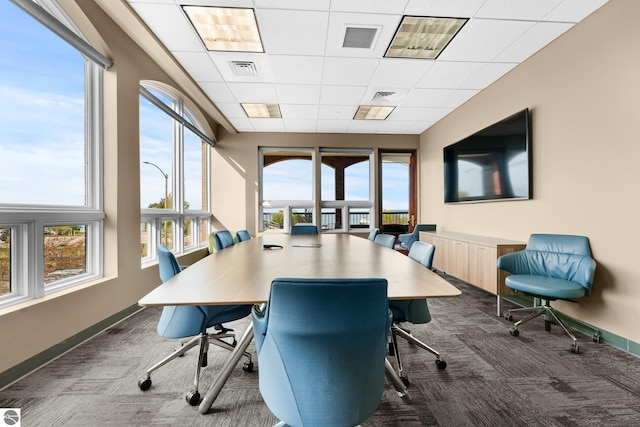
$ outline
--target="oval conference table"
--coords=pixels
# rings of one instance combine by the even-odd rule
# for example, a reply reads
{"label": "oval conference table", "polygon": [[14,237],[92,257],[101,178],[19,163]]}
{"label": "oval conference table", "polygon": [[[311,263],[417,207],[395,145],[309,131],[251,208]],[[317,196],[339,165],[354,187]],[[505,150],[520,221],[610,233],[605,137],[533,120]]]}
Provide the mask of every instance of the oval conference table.
{"label": "oval conference table", "polygon": [[[388,299],[410,299],[452,297],[460,295],[461,291],[427,268],[396,251],[374,243],[365,238],[344,234],[294,235],[280,234],[265,234],[249,240],[242,242],[199,260],[146,295],[138,303],[142,306],[260,304],[268,302],[271,282],[277,278],[385,278],[388,282]],[[254,336],[251,321],[200,404],[200,413],[207,413]],[[411,402],[406,388],[387,360],[386,365],[386,375],[404,401]]]}

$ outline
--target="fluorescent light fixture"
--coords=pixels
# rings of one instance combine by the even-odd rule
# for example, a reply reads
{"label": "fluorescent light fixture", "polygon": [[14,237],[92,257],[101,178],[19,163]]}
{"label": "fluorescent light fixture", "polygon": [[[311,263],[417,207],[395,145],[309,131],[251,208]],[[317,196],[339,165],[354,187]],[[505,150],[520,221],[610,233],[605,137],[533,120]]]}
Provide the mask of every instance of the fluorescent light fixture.
{"label": "fluorescent light fixture", "polygon": [[253,9],[247,8],[232,8],[197,6],[182,6],[185,12],[208,50],[217,51],[258,52],[264,52]]}
{"label": "fluorescent light fixture", "polygon": [[243,108],[248,117],[253,118],[282,118],[281,113],[278,104],[261,104],[241,103]]}
{"label": "fluorescent light fixture", "polygon": [[384,56],[396,58],[411,58],[434,59],[439,55],[468,20],[469,19],[463,18],[419,17],[411,16],[404,16]]}
{"label": "fluorescent light fixture", "polygon": [[391,106],[359,106],[354,118],[356,120],[385,120],[391,113],[395,108]]}

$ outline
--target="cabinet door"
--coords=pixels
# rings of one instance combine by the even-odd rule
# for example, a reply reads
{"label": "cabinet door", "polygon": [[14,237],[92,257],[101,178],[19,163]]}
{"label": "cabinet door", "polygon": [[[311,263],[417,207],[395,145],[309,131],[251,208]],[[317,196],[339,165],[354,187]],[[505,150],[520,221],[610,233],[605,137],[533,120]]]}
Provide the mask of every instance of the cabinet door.
{"label": "cabinet door", "polygon": [[495,247],[486,246],[477,244],[471,244],[469,249],[470,255],[470,268],[472,271],[470,282],[477,286],[495,294],[497,291],[497,269],[496,265],[497,259],[497,251]]}
{"label": "cabinet door", "polygon": [[447,245],[448,239],[438,238],[440,237],[435,237],[433,242],[430,242],[435,245],[435,249],[434,256],[432,266],[437,269],[444,272],[448,271],[447,254]]}
{"label": "cabinet door", "polygon": [[447,243],[447,263],[448,269],[447,273],[462,280],[469,281],[468,252],[469,243],[456,240],[449,240]]}

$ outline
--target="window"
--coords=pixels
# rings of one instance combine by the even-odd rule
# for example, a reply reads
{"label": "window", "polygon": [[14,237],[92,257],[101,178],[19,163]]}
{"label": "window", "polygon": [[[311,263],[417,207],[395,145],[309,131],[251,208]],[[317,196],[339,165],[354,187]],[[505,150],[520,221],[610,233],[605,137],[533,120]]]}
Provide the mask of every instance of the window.
{"label": "window", "polygon": [[[4,161],[0,172],[0,250],[0,306],[9,305],[94,279],[102,275],[101,239],[103,218],[100,168],[101,146],[100,122],[101,88],[102,69],[53,32],[10,2],[0,2],[0,43],[3,53],[0,66],[0,87],[4,100],[0,108],[0,158]],[[78,36],[82,37],[52,0],[38,1],[37,10],[45,10]]]}
{"label": "window", "polygon": [[141,86],[140,103],[140,154],[141,158],[140,175],[140,194],[142,219],[141,228],[141,258],[144,263],[156,259],[154,247],[159,243],[163,243],[171,250],[178,253],[206,246],[210,223],[210,217],[208,200],[209,158],[209,146],[211,142],[204,139],[201,128],[193,112],[184,104],[183,100],[156,84],[144,81]]}
{"label": "window", "polygon": [[[368,229],[374,223],[373,176],[371,169],[373,162],[373,150],[319,149],[321,165],[319,172],[314,168],[316,149],[293,149],[261,148],[260,153],[261,170],[260,189],[260,205],[262,221],[262,231],[272,229],[283,229],[288,232],[291,225],[299,223],[319,223],[322,231],[340,231],[345,232],[357,229]],[[320,218],[316,218],[316,200],[320,200]],[[316,184],[320,181],[320,194],[316,194]]]}
{"label": "window", "polygon": [[300,223],[314,223],[314,185],[314,151],[302,149],[283,150],[279,149],[264,148],[260,150],[261,174],[260,215],[263,219],[261,231],[272,229],[283,229],[288,231],[292,225]]}

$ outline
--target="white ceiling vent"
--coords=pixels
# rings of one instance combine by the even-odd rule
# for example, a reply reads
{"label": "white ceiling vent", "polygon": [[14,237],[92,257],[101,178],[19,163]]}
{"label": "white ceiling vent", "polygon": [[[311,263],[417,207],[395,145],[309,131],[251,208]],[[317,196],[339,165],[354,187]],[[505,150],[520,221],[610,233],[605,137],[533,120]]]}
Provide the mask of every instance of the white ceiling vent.
{"label": "white ceiling vent", "polygon": [[392,102],[392,101],[396,96],[396,92],[390,91],[379,91],[374,94],[374,95],[372,99],[373,102]]}
{"label": "white ceiling vent", "polygon": [[372,46],[376,37],[378,29],[376,28],[372,28],[354,27],[346,26],[345,34],[342,47],[347,48],[359,48],[370,49]]}
{"label": "white ceiling vent", "polygon": [[257,68],[253,62],[249,61],[230,61],[229,64],[234,75],[241,77],[254,76],[258,76],[258,72]]}

